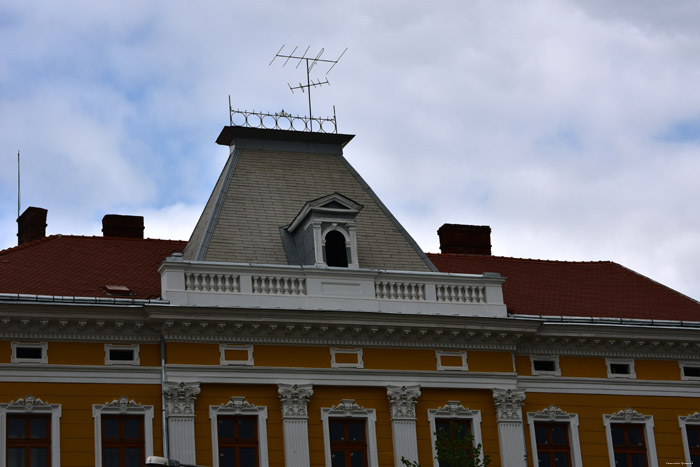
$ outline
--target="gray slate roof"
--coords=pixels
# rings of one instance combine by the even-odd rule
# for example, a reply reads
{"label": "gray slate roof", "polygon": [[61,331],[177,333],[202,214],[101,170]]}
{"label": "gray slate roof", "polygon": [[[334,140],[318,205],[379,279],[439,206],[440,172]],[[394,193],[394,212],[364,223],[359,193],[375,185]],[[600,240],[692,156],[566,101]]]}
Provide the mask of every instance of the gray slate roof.
{"label": "gray slate roof", "polygon": [[231,144],[232,151],[224,169],[185,249],[184,259],[222,262],[246,262],[262,264],[288,264],[279,228],[290,224],[306,202],[337,192],[365,206],[357,216],[357,244],[360,267],[391,270],[434,271],[434,267],[417,245],[342,155],[342,148],[353,136],[347,135],[302,134],[275,130],[254,130],[247,128],[226,127],[217,141],[221,144]]}

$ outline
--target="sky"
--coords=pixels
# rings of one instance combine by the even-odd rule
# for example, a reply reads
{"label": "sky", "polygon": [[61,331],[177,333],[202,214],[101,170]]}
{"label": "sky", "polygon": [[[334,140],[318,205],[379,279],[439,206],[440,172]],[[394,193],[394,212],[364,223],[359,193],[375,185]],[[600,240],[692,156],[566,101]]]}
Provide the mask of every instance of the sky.
{"label": "sky", "polygon": [[425,252],[440,252],[436,230],[444,223],[491,225],[494,255],[572,261],[612,260],[696,299],[700,297],[700,3],[695,0],[440,0],[433,2],[397,0],[342,2],[297,1],[166,0],[104,2],[35,0],[31,2],[7,0],[0,3],[0,219],[0,250],[17,244],[17,150],[21,152],[21,211],[30,205],[48,209],[47,234],[101,235],[101,218],[106,214],[144,215],[147,238],[188,239],[229,153],[214,141],[228,121],[228,97],[236,109],[307,114],[307,96],[288,89],[306,78],[303,68],[271,60],[283,44],[287,52],[298,46],[332,59],[349,49],[328,76],[320,65],[311,76],[331,83],[312,92],[314,115],[330,116],[335,106],[340,132],[356,135],[344,154]]}

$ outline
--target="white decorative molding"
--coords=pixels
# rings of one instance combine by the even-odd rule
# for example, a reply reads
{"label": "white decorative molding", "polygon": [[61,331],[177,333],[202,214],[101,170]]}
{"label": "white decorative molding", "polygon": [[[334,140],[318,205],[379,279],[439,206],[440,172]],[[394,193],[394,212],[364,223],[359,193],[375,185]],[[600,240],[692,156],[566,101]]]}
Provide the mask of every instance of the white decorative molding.
{"label": "white decorative molding", "polygon": [[414,385],[412,386],[387,386],[387,396],[390,402],[391,416],[391,420],[411,420],[415,421],[416,417],[415,407],[418,399],[421,395],[420,386]]}
{"label": "white decorative molding", "polygon": [[556,406],[552,405],[536,412],[527,412],[527,419],[530,433],[531,449],[533,459],[533,465],[539,465],[539,460],[537,450],[535,423],[540,422],[554,422],[567,424],[568,430],[569,445],[571,450],[571,457],[572,467],[583,467],[578,427],[579,423],[577,414],[570,414]]}
{"label": "white decorative molding", "polygon": [[[219,344],[220,356],[220,365],[226,366],[227,365],[235,365],[250,366],[254,365],[253,352],[253,345],[243,345]],[[246,353],[246,358],[242,359],[228,359],[226,353],[229,351]]]}
{"label": "white decorative molding", "polygon": [[[11,341],[11,363],[16,364],[22,363],[43,364],[48,364],[48,342],[21,342]],[[33,349],[40,349],[41,354],[40,358],[28,358],[18,357],[17,354],[18,349],[24,349],[22,348]]]}
{"label": "white decorative molding", "polygon": [[307,406],[309,399],[313,394],[313,386],[309,384],[302,385],[294,384],[278,384],[278,393],[282,407],[282,415],[283,419],[290,418],[308,418]]}
{"label": "white decorative molding", "polygon": [[285,457],[285,465],[310,465],[310,458],[308,432],[308,402],[313,393],[312,384],[302,385],[278,384],[278,394],[280,398],[282,409],[283,426]]}
{"label": "white decorative molding", "polygon": [[[467,358],[467,351],[436,350],[437,370],[442,371],[468,371]],[[443,363],[442,359],[443,357],[452,358],[456,357],[461,359],[460,365],[452,365]]]}
{"label": "white decorative molding", "polygon": [[[448,401],[445,405],[436,409],[428,409],[428,417],[430,428],[430,435],[434,467],[439,467],[439,463],[437,459],[437,451],[435,434],[437,430],[436,419],[465,419],[470,421],[474,445],[482,444],[481,423],[481,412],[478,410],[471,410],[461,405],[460,401]],[[484,453],[483,448],[480,454],[480,458],[483,463]]]}
{"label": "white decorative molding", "polygon": [[690,448],[688,443],[687,430],[687,425],[692,425],[700,428],[700,412],[695,412],[686,416],[679,416],[679,426],[681,430],[681,434],[683,441],[685,459],[688,465],[692,465],[690,453]]}
{"label": "white decorative molding", "polygon": [[507,466],[516,466],[521,465],[525,462],[526,456],[526,451],[524,429],[522,418],[522,408],[525,397],[525,391],[521,390],[507,389],[493,389],[493,395],[498,425],[499,445],[502,465]]}
{"label": "white decorative molding", "polygon": [[611,424],[615,423],[636,424],[643,424],[644,428],[645,440],[647,448],[648,467],[658,467],[658,462],[656,450],[654,431],[654,425],[653,416],[644,415],[630,408],[626,408],[615,413],[603,415],[603,421],[606,433],[609,457],[611,465],[615,465],[614,454],[614,448],[612,440],[611,428]]}
{"label": "white decorative molding", "polygon": [[510,389],[493,389],[493,395],[498,422],[522,422],[522,410],[523,402],[525,399],[525,391]]}
{"label": "white decorative molding", "polygon": [[228,401],[218,406],[209,406],[209,414],[211,422],[212,452],[213,467],[219,467],[218,430],[218,416],[234,415],[256,416],[258,421],[258,449],[259,467],[269,467],[268,446],[266,423],[267,419],[267,407],[257,406],[248,402],[244,397],[233,396]]}
{"label": "white decorative molding", "polygon": [[328,408],[321,408],[321,417],[323,426],[324,440],[325,463],[326,467],[332,467],[332,461],[330,445],[329,418],[359,418],[365,420],[366,434],[368,467],[379,467],[376,434],[376,409],[366,409],[357,404],[354,399],[342,399],[339,404]]}
{"label": "white decorative molding", "polygon": [[60,428],[61,408],[61,404],[50,404],[41,400],[40,398],[34,398],[31,394],[25,397],[9,403],[0,403],[0,427],[2,427],[0,438],[0,465],[4,465],[5,459],[7,459],[7,449],[6,438],[4,431],[7,426],[7,414],[50,414],[51,420],[51,467],[60,467],[61,463],[60,458]]}
{"label": "white decorative molding", "polygon": [[95,467],[102,467],[102,437],[101,430],[102,426],[101,419],[102,415],[140,415],[144,417],[144,442],[145,456],[153,455],[153,421],[154,411],[153,406],[139,404],[125,396],[119,398],[101,405],[93,403],[92,410],[94,421],[95,459]]}
{"label": "white decorative molding", "polygon": [[[331,357],[331,368],[364,368],[363,357],[363,352],[362,348],[342,348],[330,347]],[[337,355],[354,355],[356,359],[355,362],[337,362]]]}
{"label": "white decorative molding", "polygon": [[179,382],[181,383],[165,382],[163,390],[165,401],[166,417],[176,416],[180,417],[187,416],[194,417],[194,404],[197,396],[201,391],[199,383],[191,383]]}
{"label": "white decorative molding", "polygon": [[[140,348],[139,344],[104,344],[105,352],[105,365],[129,365],[136,366],[140,365]],[[111,350],[119,351],[120,350],[124,350],[131,351],[133,356],[132,360],[113,360],[111,357]]]}
{"label": "white decorative molding", "polygon": [[183,463],[196,463],[194,405],[197,396],[200,392],[200,383],[178,383],[168,382],[164,384],[163,391],[168,428],[168,437],[171,457]]}
{"label": "white decorative molding", "polygon": [[415,385],[411,386],[387,386],[387,396],[389,400],[391,413],[393,446],[394,452],[395,467],[400,467],[403,465],[401,460],[403,456],[410,462],[418,461],[415,407],[418,399],[421,395],[420,386]]}

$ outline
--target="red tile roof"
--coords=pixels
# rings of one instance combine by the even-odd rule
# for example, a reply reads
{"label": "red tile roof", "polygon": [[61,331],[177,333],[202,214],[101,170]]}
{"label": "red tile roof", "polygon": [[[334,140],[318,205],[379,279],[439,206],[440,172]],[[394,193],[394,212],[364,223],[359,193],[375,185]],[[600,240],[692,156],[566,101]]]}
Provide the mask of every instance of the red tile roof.
{"label": "red tile roof", "polygon": [[497,272],[507,278],[503,286],[504,300],[510,313],[516,314],[623,318],[700,321],[700,303],[644,276],[613,262],[575,262],[522,259],[494,256],[459,254],[436,254],[428,253],[428,257],[441,272],[480,274],[484,272]]}
{"label": "red tile roof", "polygon": [[54,235],[13,248],[0,251],[0,293],[9,293],[88,297],[108,297],[105,286],[126,286],[134,293],[126,298],[146,299],[159,297],[161,289],[160,276],[157,270],[161,262],[174,251],[182,251],[187,243],[183,241],[105,237],[63,236]]}

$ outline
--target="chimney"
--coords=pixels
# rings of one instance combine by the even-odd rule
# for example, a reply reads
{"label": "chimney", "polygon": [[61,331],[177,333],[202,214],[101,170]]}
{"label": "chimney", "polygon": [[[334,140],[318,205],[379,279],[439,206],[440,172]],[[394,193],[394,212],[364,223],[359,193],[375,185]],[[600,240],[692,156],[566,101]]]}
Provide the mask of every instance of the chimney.
{"label": "chimney", "polygon": [[42,208],[32,207],[28,207],[20,216],[17,220],[18,224],[18,245],[45,238],[46,234],[46,226],[47,210]]}
{"label": "chimney", "polygon": [[144,224],[144,220],[143,216],[134,216],[124,215],[108,214],[103,217],[102,222],[103,227],[102,232],[105,237],[143,238]]}
{"label": "chimney", "polygon": [[444,224],[438,229],[438,233],[440,240],[440,245],[441,253],[466,254],[487,255],[491,255],[491,243],[490,238],[491,228],[488,226],[483,226],[452,224]]}

